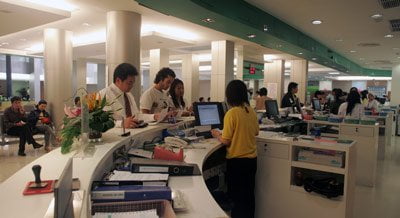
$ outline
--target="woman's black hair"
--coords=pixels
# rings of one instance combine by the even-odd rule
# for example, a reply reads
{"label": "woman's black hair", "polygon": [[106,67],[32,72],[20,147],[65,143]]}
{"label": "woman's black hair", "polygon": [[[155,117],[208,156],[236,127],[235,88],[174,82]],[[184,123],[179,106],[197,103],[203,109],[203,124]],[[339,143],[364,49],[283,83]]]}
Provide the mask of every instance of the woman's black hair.
{"label": "woman's black hair", "polygon": [[362,100],[366,99],[368,94],[368,90],[363,90],[361,93],[361,98]]}
{"label": "woman's black hair", "polygon": [[347,107],[346,114],[350,114],[351,116],[352,111],[357,103],[361,104],[360,95],[357,91],[351,91],[347,97],[347,100],[346,100],[348,104]]}
{"label": "woman's black hair", "polygon": [[268,92],[266,88],[264,88],[264,87],[259,90],[259,95],[262,96],[266,96]]}
{"label": "woman's black hair", "polygon": [[342,89],[338,88],[336,88],[331,91],[335,93],[335,102],[339,102],[341,97],[343,96],[343,92]]}
{"label": "woman's black hair", "polygon": [[[227,99],[227,103],[231,106],[243,106],[250,105],[247,94],[247,88],[244,82],[240,80],[233,80],[227,85],[225,94]],[[248,112],[247,107],[246,110]]]}
{"label": "woman's black hair", "polygon": [[358,88],[357,87],[353,87],[349,90],[351,91],[349,92],[354,91],[358,92]]}
{"label": "woman's black hair", "polygon": [[294,82],[290,82],[288,86],[288,93],[292,93],[292,90],[298,87],[298,84]]}
{"label": "woman's black hair", "polygon": [[175,91],[176,86],[180,84],[183,86],[184,85],[182,81],[180,79],[176,78],[171,85],[169,91],[169,93],[173,101],[174,105],[176,108],[180,108],[180,106],[179,102],[180,101],[183,108],[185,107],[185,103],[183,99],[183,96],[181,96],[179,100],[178,102],[178,100]]}

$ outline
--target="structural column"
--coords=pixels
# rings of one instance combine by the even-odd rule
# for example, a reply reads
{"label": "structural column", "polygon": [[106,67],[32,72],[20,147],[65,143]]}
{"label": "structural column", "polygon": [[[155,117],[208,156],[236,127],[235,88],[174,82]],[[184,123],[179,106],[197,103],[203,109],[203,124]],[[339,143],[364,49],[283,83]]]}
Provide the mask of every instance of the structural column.
{"label": "structural column", "polygon": [[243,80],[243,71],[244,55],[243,46],[241,45],[239,45],[235,47],[236,51],[235,50],[236,56],[236,76],[235,78],[239,80]]}
{"label": "structural column", "polygon": [[233,71],[234,53],[234,43],[230,41],[212,41],[212,58],[211,81],[211,89],[210,96],[212,101],[225,101],[225,89],[227,85],[234,77]]}
{"label": "structural column", "polygon": [[298,83],[298,91],[297,95],[301,103],[305,103],[306,101],[307,90],[308,74],[308,61],[306,60],[292,60],[290,77],[291,82],[294,82]]}
{"label": "structural column", "polygon": [[156,75],[159,70],[164,67],[169,67],[169,54],[168,50],[164,49],[151,49],[150,52],[150,65],[149,84],[150,88],[152,86]]}
{"label": "structural column", "polygon": [[283,60],[275,60],[270,63],[265,63],[264,66],[264,86],[267,88],[268,92],[268,97],[273,98],[271,99],[276,99],[278,103],[279,106],[281,102],[281,100],[285,92],[284,89],[284,81],[285,61]]}
{"label": "structural column", "polygon": [[393,66],[392,71],[392,81],[395,81],[391,83],[391,98],[390,102],[391,106],[398,106],[400,103],[400,82],[397,81],[400,81],[400,64],[396,64],[398,65]]}
{"label": "structural column", "polygon": [[59,130],[61,126],[64,115],[64,103],[71,97],[72,89],[72,80],[71,82],[72,74],[72,32],[64,30],[48,28],[44,30],[44,51],[45,73],[44,91],[45,91],[44,97],[48,102],[49,107],[56,129]]}
{"label": "structural column", "polygon": [[193,55],[189,54],[191,55],[184,55],[182,61],[182,77],[184,85],[185,92],[184,95],[185,99],[189,102],[186,103],[190,104],[196,101],[199,97],[199,59],[197,55]]}
{"label": "structural column", "polygon": [[139,73],[139,76],[137,76],[132,91],[131,91],[135,98],[136,103],[139,107],[139,103],[141,92],[141,84],[140,61],[140,43],[141,21],[141,16],[140,14],[128,11],[111,11],[107,13],[107,34],[106,47],[107,81],[107,85],[112,84],[114,71],[117,66],[122,63],[129,63],[136,67]]}
{"label": "structural column", "polygon": [[86,79],[87,75],[87,62],[85,59],[79,58],[76,62],[77,67],[76,74],[76,86],[77,90],[81,88],[87,89]]}

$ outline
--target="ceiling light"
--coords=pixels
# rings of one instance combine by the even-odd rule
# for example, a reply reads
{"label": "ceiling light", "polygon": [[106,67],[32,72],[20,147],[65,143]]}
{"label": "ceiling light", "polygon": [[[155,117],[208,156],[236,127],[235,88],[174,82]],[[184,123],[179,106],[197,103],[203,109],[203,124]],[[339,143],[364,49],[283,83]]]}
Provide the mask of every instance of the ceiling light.
{"label": "ceiling light", "polygon": [[382,19],[383,15],[379,14],[373,14],[375,15],[371,15],[371,18],[375,20],[379,20]]}
{"label": "ceiling light", "polygon": [[248,34],[247,37],[251,39],[251,38],[255,38],[257,36],[254,34]]}
{"label": "ceiling light", "polygon": [[277,59],[277,56],[276,55],[264,54],[263,57],[264,61],[267,62],[274,61],[272,60]]}
{"label": "ceiling light", "polygon": [[201,54],[197,55],[199,62],[204,62],[211,61],[212,59],[212,55],[210,54]]}
{"label": "ceiling light", "polygon": [[297,54],[301,55],[304,53],[300,52]]}
{"label": "ceiling light", "polygon": [[266,25],[263,26],[263,31],[266,32],[268,31],[268,26]]}
{"label": "ceiling light", "polygon": [[213,19],[209,18],[205,18],[201,20],[206,23],[211,23],[215,22]]}
{"label": "ceiling light", "polygon": [[43,43],[38,43],[40,44],[31,45],[33,46],[23,49],[25,50],[33,52],[42,52],[44,50],[44,46]]}
{"label": "ceiling light", "polygon": [[69,3],[69,2],[62,0],[51,0],[53,1],[45,0],[26,0],[24,1],[30,2],[41,5],[58,9],[66,11],[70,11],[70,12],[75,10],[78,8],[74,5]]}
{"label": "ceiling light", "polygon": [[85,22],[86,23],[82,23],[82,26],[86,26],[87,27],[92,26],[90,24]]}
{"label": "ceiling light", "polygon": [[168,62],[171,64],[178,64],[182,63],[182,60],[172,60]]}
{"label": "ceiling light", "polygon": [[211,65],[207,65],[205,66],[199,66],[199,71],[211,71]]}
{"label": "ceiling light", "polygon": [[391,34],[388,34],[383,37],[388,38],[393,38],[395,36]]}
{"label": "ceiling light", "polygon": [[172,26],[167,26],[148,24],[143,24],[141,28],[141,35],[148,35],[152,32],[156,32],[170,36],[174,38],[178,38],[186,40],[196,40],[199,38],[197,34],[193,33],[193,31],[188,31],[188,30]]}
{"label": "ceiling light", "polygon": [[285,68],[290,68],[292,64],[290,63],[292,62],[285,62]]}
{"label": "ceiling light", "polygon": [[350,53],[355,53],[357,51],[353,50],[350,50]]}
{"label": "ceiling light", "polygon": [[341,73],[337,72],[331,72],[328,74],[333,75],[339,75]]}
{"label": "ceiling light", "polygon": [[314,59],[314,61],[318,59],[316,58],[312,58],[313,61]]}
{"label": "ceiling light", "polygon": [[9,45],[9,43],[8,42],[5,42],[1,43],[1,45]]}
{"label": "ceiling light", "polygon": [[339,76],[337,77],[332,77],[332,79],[341,80],[387,80],[385,81],[389,80],[392,80],[392,77],[378,77],[362,76]]}
{"label": "ceiling light", "polygon": [[311,23],[315,25],[318,25],[322,23],[322,21],[320,20],[312,20],[312,22]]}
{"label": "ceiling light", "polygon": [[290,73],[284,73],[285,76],[290,76]]}
{"label": "ceiling light", "polygon": [[343,42],[343,39],[339,38],[339,39],[334,40],[338,42]]}

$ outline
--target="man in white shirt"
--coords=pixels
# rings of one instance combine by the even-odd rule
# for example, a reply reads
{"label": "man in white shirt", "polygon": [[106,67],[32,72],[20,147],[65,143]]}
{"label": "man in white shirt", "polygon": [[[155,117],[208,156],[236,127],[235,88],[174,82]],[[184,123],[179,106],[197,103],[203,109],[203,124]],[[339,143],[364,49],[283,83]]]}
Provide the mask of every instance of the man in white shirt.
{"label": "man in white shirt", "polygon": [[110,106],[114,113],[113,114],[117,127],[122,127],[122,119],[125,128],[135,128],[139,125],[139,120],[143,120],[146,122],[155,121],[159,116],[158,114],[141,114],[135,102],[134,96],[130,92],[135,82],[135,79],[138,74],[137,69],[133,65],[126,63],[122,63],[115,68],[113,79],[113,83],[104,89],[100,91],[100,95],[104,96],[105,94],[108,103],[115,102]]}
{"label": "man in white shirt", "polygon": [[175,78],[175,72],[169,68],[162,68],[157,74],[154,80],[154,85],[143,93],[140,99],[140,106],[141,112],[145,114],[160,113],[164,109],[169,107],[167,90],[169,89],[171,84]]}

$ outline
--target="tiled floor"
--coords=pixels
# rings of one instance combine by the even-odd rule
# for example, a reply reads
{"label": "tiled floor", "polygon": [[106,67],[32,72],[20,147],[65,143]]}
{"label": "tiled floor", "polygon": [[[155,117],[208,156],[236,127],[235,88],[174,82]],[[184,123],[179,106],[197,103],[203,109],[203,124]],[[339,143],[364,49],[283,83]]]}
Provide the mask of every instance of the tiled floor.
{"label": "tiled floor", "polygon": [[[379,161],[377,171],[377,179],[376,186],[373,188],[358,186],[356,188],[355,204],[354,208],[355,218],[400,218],[400,137],[395,137],[393,145],[389,148],[386,149],[386,156],[384,161]],[[14,144],[9,147],[10,156],[7,156],[7,151],[3,149],[0,152],[0,182],[5,180],[28,163],[45,154],[44,149],[40,147],[39,151],[35,151],[30,144],[26,148],[27,157],[20,157],[16,155],[18,147],[18,145]]]}

